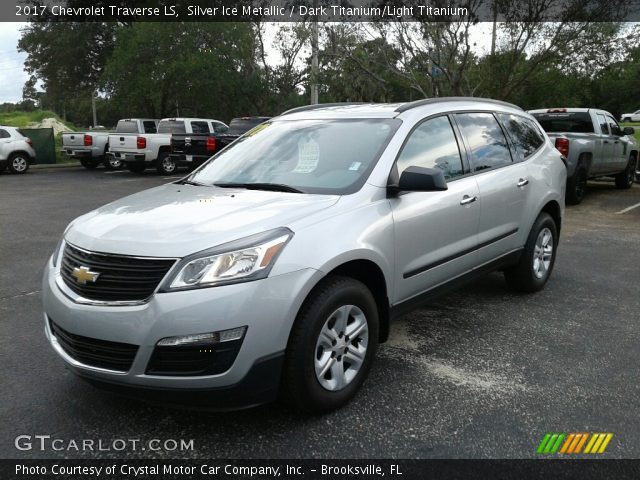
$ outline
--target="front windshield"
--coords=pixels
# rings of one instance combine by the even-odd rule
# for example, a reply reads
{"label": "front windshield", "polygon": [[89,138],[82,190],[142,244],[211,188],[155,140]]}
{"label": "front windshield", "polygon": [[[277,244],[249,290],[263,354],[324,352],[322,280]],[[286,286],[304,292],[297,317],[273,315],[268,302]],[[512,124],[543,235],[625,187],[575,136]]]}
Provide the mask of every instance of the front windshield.
{"label": "front windshield", "polygon": [[319,119],[315,120],[280,120],[261,124],[248,132],[229,148],[222,151],[204,166],[189,177],[190,181],[205,185],[224,184],[274,184],[285,185],[306,193],[341,194],[353,193],[363,185],[385,147],[401,122],[395,119]]}

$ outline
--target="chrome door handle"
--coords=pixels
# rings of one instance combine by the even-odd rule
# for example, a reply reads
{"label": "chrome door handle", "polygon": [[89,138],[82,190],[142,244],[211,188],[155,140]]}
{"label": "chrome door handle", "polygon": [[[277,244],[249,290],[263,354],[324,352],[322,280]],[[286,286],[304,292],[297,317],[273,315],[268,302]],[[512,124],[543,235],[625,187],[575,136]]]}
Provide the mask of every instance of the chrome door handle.
{"label": "chrome door handle", "polygon": [[460,205],[466,205],[472,203],[476,201],[478,197],[476,196],[471,197],[465,194],[460,202]]}
{"label": "chrome door handle", "polygon": [[519,179],[518,184],[517,182],[517,187],[519,187],[520,188],[525,186],[528,185],[529,181],[526,179],[521,179],[523,178]]}

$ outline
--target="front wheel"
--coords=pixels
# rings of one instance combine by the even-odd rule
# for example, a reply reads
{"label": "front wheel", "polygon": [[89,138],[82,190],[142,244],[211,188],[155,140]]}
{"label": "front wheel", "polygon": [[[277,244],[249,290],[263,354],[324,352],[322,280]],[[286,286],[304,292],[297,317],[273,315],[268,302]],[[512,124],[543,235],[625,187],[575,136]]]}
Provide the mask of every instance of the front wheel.
{"label": "front wheel", "polygon": [[504,271],[505,277],[509,287],[518,292],[531,293],[541,290],[546,285],[554,266],[558,241],[558,230],[554,220],[549,214],[542,212],[534,222],[518,264]]}
{"label": "front wheel", "polygon": [[162,152],[159,156],[157,160],[157,170],[159,174],[167,175],[171,175],[176,171],[177,167],[176,163],[170,156],[168,152]]}
{"label": "front wheel", "polygon": [[620,173],[615,176],[615,184],[618,189],[630,189],[634,181],[636,165],[636,158],[631,156],[624,171]]}
{"label": "front wheel", "polygon": [[8,167],[10,172],[17,174],[22,174],[26,173],[29,167],[29,158],[25,154],[17,153],[9,156]]}
{"label": "front wheel", "polygon": [[372,294],[364,284],[351,278],[336,276],[331,276],[324,279],[310,294],[303,304],[291,332],[287,348],[283,373],[283,389],[287,400],[297,409],[315,413],[328,412],[341,407],[353,398],[368,375],[377,348],[379,324],[377,306]]}

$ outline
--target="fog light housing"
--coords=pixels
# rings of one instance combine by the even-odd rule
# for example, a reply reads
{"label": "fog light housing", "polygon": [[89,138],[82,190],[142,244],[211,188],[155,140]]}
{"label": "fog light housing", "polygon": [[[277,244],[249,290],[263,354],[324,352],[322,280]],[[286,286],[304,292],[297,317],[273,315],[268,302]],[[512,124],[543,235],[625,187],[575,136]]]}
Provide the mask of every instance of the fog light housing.
{"label": "fog light housing", "polygon": [[158,347],[174,347],[187,346],[210,345],[242,339],[248,327],[245,326],[235,328],[221,331],[181,336],[167,337],[160,340],[157,344]]}

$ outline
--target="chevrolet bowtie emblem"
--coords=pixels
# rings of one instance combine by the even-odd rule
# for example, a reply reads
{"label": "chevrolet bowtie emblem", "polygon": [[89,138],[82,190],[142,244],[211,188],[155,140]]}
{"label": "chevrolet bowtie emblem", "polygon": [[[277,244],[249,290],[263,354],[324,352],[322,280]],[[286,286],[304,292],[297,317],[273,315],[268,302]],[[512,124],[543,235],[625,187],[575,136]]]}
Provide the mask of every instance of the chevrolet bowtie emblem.
{"label": "chevrolet bowtie emblem", "polygon": [[78,284],[86,285],[88,282],[95,283],[101,273],[93,272],[87,267],[82,266],[74,268],[71,274],[76,280]]}

